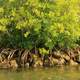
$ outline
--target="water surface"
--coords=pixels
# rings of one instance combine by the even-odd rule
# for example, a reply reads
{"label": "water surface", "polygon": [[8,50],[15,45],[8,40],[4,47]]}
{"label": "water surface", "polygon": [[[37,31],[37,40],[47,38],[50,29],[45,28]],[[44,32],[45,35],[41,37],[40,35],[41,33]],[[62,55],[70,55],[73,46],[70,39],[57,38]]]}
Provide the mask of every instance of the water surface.
{"label": "water surface", "polygon": [[80,80],[80,67],[53,67],[55,68],[51,68],[39,69],[31,69],[17,70],[18,71],[12,70],[0,70],[0,80]]}

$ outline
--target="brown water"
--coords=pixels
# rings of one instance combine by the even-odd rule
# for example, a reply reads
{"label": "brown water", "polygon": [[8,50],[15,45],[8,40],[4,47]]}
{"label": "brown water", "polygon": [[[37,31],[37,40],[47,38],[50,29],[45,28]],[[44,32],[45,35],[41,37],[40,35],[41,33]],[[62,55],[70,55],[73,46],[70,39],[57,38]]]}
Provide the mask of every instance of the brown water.
{"label": "brown water", "polygon": [[80,80],[80,67],[53,67],[55,68],[51,68],[39,69],[31,69],[17,70],[18,71],[12,70],[0,70],[0,80]]}

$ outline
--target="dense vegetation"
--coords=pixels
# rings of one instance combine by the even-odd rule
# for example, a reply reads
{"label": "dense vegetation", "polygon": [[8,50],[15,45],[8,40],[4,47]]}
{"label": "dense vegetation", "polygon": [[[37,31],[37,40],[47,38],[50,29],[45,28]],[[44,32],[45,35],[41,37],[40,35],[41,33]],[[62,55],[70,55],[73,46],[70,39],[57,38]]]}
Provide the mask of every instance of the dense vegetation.
{"label": "dense vegetation", "polygon": [[41,51],[45,53],[47,53],[44,49],[52,50],[54,48],[71,48],[75,46],[80,45],[80,11],[80,1],[78,0],[0,0],[0,47],[21,48],[26,48],[31,50],[32,49],[37,48]]}

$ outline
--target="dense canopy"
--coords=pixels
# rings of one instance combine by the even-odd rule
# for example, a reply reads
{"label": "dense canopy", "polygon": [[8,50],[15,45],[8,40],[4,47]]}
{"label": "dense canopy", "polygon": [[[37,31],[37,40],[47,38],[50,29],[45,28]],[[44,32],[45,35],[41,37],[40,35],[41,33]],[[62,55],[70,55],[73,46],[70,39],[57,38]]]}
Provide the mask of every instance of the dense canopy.
{"label": "dense canopy", "polygon": [[50,50],[54,48],[54,47],[67,48],[73,47],[79,45],[80,45],[80,11],[80,1],[78,0],[0,0],[0,47],[4,47],[19,48],[25,48],[32,49],[36,47],[37,48],[45,48]]}

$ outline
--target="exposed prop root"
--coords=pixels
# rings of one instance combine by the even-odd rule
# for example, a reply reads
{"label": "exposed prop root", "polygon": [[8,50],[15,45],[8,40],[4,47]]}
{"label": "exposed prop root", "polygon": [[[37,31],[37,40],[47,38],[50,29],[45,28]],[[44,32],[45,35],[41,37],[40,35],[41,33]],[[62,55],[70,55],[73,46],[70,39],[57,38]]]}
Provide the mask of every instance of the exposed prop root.
{"label": "exposed prop root", "polygon": [[80,48],[77,48],[66,52],[64,51],[53,51],[53,52],[49,54],[43,55],[38,52],[37,54],[33,53],[26,49],[12,49],[8,48],[6,49],[0,49],[0,68],[11,68],[26,67],[49,67],[57,65],[61,65],[59,66],[66,65],[75,66],[80,64]]}

